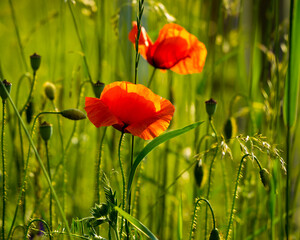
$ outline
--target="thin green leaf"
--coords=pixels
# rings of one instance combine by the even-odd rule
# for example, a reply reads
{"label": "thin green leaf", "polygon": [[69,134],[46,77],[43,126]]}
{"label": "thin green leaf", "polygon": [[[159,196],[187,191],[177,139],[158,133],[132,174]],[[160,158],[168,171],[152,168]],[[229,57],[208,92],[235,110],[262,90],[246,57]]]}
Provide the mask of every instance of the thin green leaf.
{"label": "thin green leaf", "polygon": [[115,210],[119,212],[120,216],[121,215],[127,220],[136,228],[141,232],[151,239],[154,240],[158,240],[154,234],[145,226],[138,220],[133,217],[129,214],[116,206],[115,205]]}
{"label": "thin green leaf", "polygon": [[151,152],[154,148],[168,140],[187,132],[195,128],[201,124],[203,123],[203,121],[201,122],[197,122],[187,126],[183,128],[168,132],[156,138],[146,145],[142,151],[139,154],[135,160],[130,172],[127,190],[129,197],[130,190],[131,192],[131,187],[135,173],[136,170],[141,161],[143,160],[145,156]]}
{"label": "thin green leaf", "polygon": [[[290,39],[290,56],[289,67],[285,86],[284,107],[284,118],[285,124],[291,127],[295,124],[296,120],[297,113],[298,97],[299,90],[300,72],[300,41],[299,42],[300,34],[300,1],[295,1],[294,9],[294,13],[293,24]],[[289,114],[289,119],[288,117]]]}

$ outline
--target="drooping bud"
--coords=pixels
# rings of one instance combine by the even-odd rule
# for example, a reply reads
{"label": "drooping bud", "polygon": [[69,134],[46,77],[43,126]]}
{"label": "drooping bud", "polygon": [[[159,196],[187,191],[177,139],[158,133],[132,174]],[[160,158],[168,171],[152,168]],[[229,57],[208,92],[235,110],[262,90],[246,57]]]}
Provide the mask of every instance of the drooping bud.
{"label": "drooping bud", "polygon": [[42,139],[47,142],[51,137],[52,135],[53,130],[52,126],[53,125],[45,121],[41,124],[40,124],[39,128]]}
{"label": "drooping bud", "polygon": [[86,115],[81,111],[77,109],[65,109],[67,110],[63,110],[61,113],[62,116],[71,120],[81,120],[86,118]]}
{"label": "drooping bud", "polygon": [[209,240],[220,240],[221,239],[220,236],[219,232],[217,228],[216,228],[212,230],[210,236]]}
{"label": "drooping bud", "polygon": [[204,174],[204,167],[202,161],[202,159],[200,159],[198,163],[195,166],[194,171],[194,175],[196,183],[196,184],[199,188],[203,185],[204,181],[203,182]]}
{"label": "drooping bud", "polygon": [[232,118],[229,118],[226,122],[224,126],[224,133],[225,139],[230,139],[236,135],[237,127],[236,121],[234,117],[230,117]]}
{"label": "drooping bud", "polygon": [[100,96],[105,86],[106,85],[98,80],[97,82],[93,84],[93,90],[96,98],[100,98]]}
{"label": "drooping bud", "polygon": [[213,116],[216,110],[217,102],[213,99],[211,97],[211,99],[205,102],[206,106],[206,111],[210,118]]}
{"label": "drooping bud", "polygon": [[29,125],[30,123],[32,120],[32,119],[34,112],[34,104],[31,100],[28,104],[28,105],[25,112],[26,112],[26,120]]}
{"label": "drooping bud", "polygon": [[266,170],[268,169],[262,168],[260,171],[260,177],[263,184],[266,189],[269,190],[270,188],[270,175],[268,171]]}
{"label": "drooping bud", "polygon": [[54,84],[50,82],[45,82],[43,85],[45,94],[47,98],[51,100],[51,101],[55,99],[56,88]]}
{"label": "drooping bud", "polygon": [[3,84],[3,86],[1,83],[0,86],[0,94],[3,101],[6,100],[6,99],[8,96],[6,92],[3,87],[4,84],[4,86],[5,88],[10,95],[11,89],[12,84],[9,82],[5,80],[2,81]]}
{"label": "drooping bud", "polygon": [[34,54],[30,56],[30,58],[31,66],[34,72],[35,72],[39,69],[41,61],[41,56],[35,53]]}

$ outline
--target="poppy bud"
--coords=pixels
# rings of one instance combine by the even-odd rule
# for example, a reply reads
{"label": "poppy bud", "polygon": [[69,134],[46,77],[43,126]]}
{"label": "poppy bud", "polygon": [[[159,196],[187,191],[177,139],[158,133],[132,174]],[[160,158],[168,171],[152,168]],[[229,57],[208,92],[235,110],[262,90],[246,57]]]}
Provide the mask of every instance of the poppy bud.
{"label": "poppy bud", "polygon": [[50,82],[45,82],[43,86],[44,87],[44,91],[47,98],[51,100],[51,101],[54,100],[55,96],[56,88],[54,84]]}
{"label": "poppy bud", "polygon": [[51,137],[52,135],[53,129],[51,124],[45,121],[39,126],[40,133],[43,140],[47,142]]}
{"label": "poppy bud", "polygon": [[2,83],[4,83],[0,85],[0,94],[3,101],[6,100],[6,99],[8,96],[4,89],[3,88],[3,85],[6,89],[9,94],[11,92],[11,88],[12,84],[9,82],[5,80],[4,79]]}
{"label": "poppy bud", "polygon": [[197,186],[200,188],[203,182],[204,172],[204,167],[202,163],[202,159],[200,159],[198,163],[195,166],[194,171],[194,175],[196,182]]}
{"label": "poppy bud", "polygon": [[212,230],[210,236],[209,240],[220,240],[221,239],[219,233],[218,229],[216,228]]}
{"label": "poppy bud", "polygon": [[270,186],[270,175],[268,171],[266,170],[268,169],[262,168],[260,171],[260,177],[263,184],[266,189],[269,190]]}
{"label": "poppy bud", "polygon": [[34,54],[30,56],[30,58],[31,66],[34,72],[36,72],[39,68],[41,61],[41,56],[35,53]]}
{"label": "poppy bud", "polygon": [[32,120],[32,119],[34,112],[34,104],[31,100],[28,104],[28,105],[25,112],[26,112],[26,118],[28,125]]}
{"label": "poppy bud", "polygon": [[234,135],[235,137],[237,126],[235,118],[231,117],[232,118],[229,118],[226,122],[224,126],[224,133],[225,139],[231,139]]}
{"label": "poppy bud", "polygon": [[205,102],[206,106],[206,111],[210,118],[213,116],[216,110],[216,108],[217,102],[213,99],[211,97],[211,99]]}
{"label": "poppy bud", "polygon": [[97,82],[93,84],[93,90],[96,98],[100,98],[100,96],[105,86],[105,84],[99,81],[97,81]]}
{"label": "poppy bud", "polygon": [[85,119],[86,117],[86,115],[81,111],[77,109],[66,109],[68,110],[63,110],[61,113],[62,116],[71,120],[78,120]]}

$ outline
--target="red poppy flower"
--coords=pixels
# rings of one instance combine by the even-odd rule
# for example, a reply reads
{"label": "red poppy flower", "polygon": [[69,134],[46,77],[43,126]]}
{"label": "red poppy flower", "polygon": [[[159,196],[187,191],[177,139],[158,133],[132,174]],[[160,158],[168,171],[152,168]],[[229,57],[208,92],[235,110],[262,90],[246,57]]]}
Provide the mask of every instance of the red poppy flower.
{"label": "red poppy flower", "polygon": [[100,98],[85,97],[85,108],[88,118],[96,127],[107,126],[112,126],[121,131],[126,132],[144,139],[147,140],[155,138],[167,129],[172,118],[175,108],[169,101],[155,94],[145,86],[138,84],[137,85],[129,82],[115,82],[105,86]]}
{"label": "red poppy flower", "polygon": [[[170,69],[176,73],[183,74],[200,73],[202,70],[205,63],[207,52],[205,45],[201,42],[193,35],[189,33],[182,27],[173,23],[165,25],[161,30],[155,43],[153,44],[146,31],[142,26],[139,41],[139,52],[153,67],[161,69]],[[133,27],[128,37],[131,42],[135,44],[135,40],[137,35],[137,23],[133,21]]]}

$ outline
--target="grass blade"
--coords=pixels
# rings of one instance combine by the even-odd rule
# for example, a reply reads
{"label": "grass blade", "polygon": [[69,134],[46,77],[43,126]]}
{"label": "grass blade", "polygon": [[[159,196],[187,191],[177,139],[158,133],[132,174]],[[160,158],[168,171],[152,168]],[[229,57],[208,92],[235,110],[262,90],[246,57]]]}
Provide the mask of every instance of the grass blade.
{"label": "grass blade", "polygon": [[148,154],[155,148],[161,144],[173,138],[189,131],[195,128],[203,123],[203,121],[201,122],[197,122],[187,126],[183,128],[168,132],[156,138],[146,145],[141,152],[140,152],[131,168],[129,178],[127,190],[128,194],[130,193],[133,180],[137,167],[147,154]]}
{"label": "grass blade", "polygon": [[138,220],[136,219],[132,216],[126,212],[116,206],[113,208],[118,211],[120,215],[121,215],[141,232],[151,239],[154,240],[158,240],[152,232]]}

